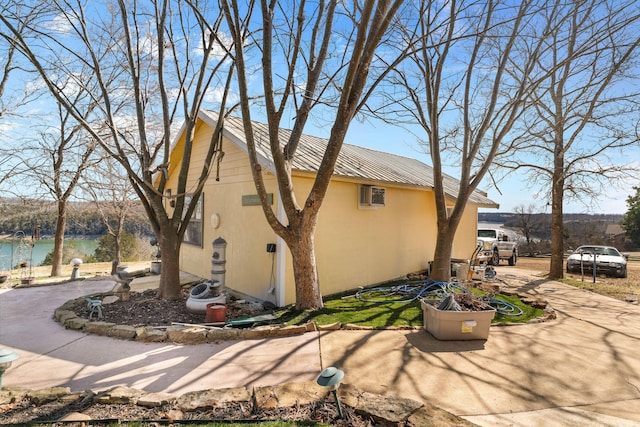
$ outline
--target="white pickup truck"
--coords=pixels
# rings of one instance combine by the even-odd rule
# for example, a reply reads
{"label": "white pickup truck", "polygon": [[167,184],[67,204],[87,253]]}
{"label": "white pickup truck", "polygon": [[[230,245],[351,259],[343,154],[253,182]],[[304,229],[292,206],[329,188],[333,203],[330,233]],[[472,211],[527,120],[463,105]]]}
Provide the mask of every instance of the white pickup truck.
{"label": "white pickup truck", "polygon": [[516,264],[518,255],[517,245],[503,230],[497,229],[478,229],[477,235],[479,250],[477,260],[481,263],[486,263],[490,265],[499,265],[500,260],[504,259],[508,260],[508,265],[513,266]]}

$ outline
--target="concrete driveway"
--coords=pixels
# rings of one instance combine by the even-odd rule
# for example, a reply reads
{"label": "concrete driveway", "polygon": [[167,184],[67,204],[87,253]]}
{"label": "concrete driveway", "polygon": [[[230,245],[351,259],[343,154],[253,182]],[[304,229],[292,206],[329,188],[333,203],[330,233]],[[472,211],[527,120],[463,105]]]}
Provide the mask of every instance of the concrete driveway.
{"label": "concrete driveway", "polygon": [[121,385],[152,391],[180,394],[201,389],[274,384],[313,380],[324,366],[337,366],[345,371],[345,382],[375,393],[401,396],[431,403],[479,425],[488,426],[640,426],[640,307],[557,283],[539,280],[516,268],[500,267],[497,274],[511,286],[529,294],[544,296],[557,312],[557,319],[546,323],[492,328],[488,341],[438,341],[424,331],[332,331],[305,334],[297,337],[183,346],[164,343],[153,344],[125,341],[63,329],[52,318],[53,310],[69,299],[94,292],[109,290],[114,284],[109,281],[86,281],[48,287],[0,291],[0,347],[9,347],[22,356],[5,375],[2,385],[35,388],[66,386],[75,391],[87,389],[98,391]]}

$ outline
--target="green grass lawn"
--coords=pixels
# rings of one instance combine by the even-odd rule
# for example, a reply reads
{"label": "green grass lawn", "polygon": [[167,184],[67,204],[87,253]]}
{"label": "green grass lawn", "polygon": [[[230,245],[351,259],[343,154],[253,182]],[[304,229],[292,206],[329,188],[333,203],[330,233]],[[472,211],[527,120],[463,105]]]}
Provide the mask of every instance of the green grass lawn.
{"label": "green grass lawn", "polygon": [[[379,329],[390,327],[419,327],[423,325],[423,313],[419,299],[408,302],[393,302],[394,298],[398,300],[407,300],[406,296],[397,295],[382,302],[363,301],[354,295],[338,295],[325,298],[324,308],[314,311],[296,311],[292,305],[277,313],[281,321],[289,325],[299,325],[313,320],[317,325],[326,325],[338,322],[342,324],[351,324]],[[534,318],[541,317],[544,313],[542,309],[532,307],[522,302],[517,296],[495,295],[495,297],[507,302],[521,309],[523,314],[517,316],[513,316],[496,313],[492,323],[505,322],[525,323]],[[487,294],[477,289],[473,289],[473,293],[479,298]],[[399,283],[389,283],[390,288]]]}

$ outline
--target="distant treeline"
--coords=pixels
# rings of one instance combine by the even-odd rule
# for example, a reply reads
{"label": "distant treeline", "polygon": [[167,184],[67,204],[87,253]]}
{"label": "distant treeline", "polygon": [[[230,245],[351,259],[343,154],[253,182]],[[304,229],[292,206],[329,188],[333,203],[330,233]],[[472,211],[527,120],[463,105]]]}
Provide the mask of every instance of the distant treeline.
{"label": "distant treeline", "polygon": [[[623,217],[622,214],[571,214],[564,214],[563,217],[565,222],[585,221],[600,221],[615,224],[619,224]],[[518,220],[519,214],[515,213],[497,212],[482,212],[477,214],[480,222],[500,223],[502,224],[513,223]],[[550,223],[551,219],[551,213],[538,213],[536,214],[532,214],[532,219]]]}
{"label": "distant treeline", "polygon": [[[54,236],[57,218],[57,211],[55,203],[49,202],[13,202],[0,204],[0,235],[11,235],[21,230],[26,235],[31,237],[37,225],[40,229],[41,237]],[[102,216],[94,204],[90,203],[74,203],[69,206],[67,214],[67,223],[65,234],[75,236],[100,236],[106,234],[107,230]],[[125,224],[125,231],[134,235],[145,237],[153,237],[153,232],[146,216],[141,209],[134,209],[132,214],[128,215]],[[115,224],[116,219],[115,215],[108,215],[110,223]]]}
{"label": "distant treeline", "polygon": [[[625,238],[620,229],[611,231],[610,226],[619,225],[624,215],[619,214],[600,214],[596,215],[584,214],[564,214],[564,245],[568,250],[584,244],[605,244],[615,246],[622,250],[632,248],[632,242]],[[531,237],[537,241],[549,241],[551,237],[551,214],[533,214],[529,217],[525,214],[525,221]],[[513,230],[519,235],[523,235],[523,218],[517,213],[478,213],[479,222],[502,224],[505,228]]]}

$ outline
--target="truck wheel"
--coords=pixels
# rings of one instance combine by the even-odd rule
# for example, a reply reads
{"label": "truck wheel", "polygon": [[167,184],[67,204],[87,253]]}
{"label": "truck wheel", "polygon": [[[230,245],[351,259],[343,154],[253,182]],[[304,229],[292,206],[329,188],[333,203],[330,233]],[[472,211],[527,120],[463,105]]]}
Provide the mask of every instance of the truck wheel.
{"label": "truck wheel", "polygon": [[508,265],[511,266],[515,266],[517,261],[517,256],[515,252],[513,252],[511,257],[508,260]]}
{"label": "truck wheel", "polygon": [[490,264],[496,266],[498,266],[500,261],[499,253],[497,249],[493,251],[493,254],[490,260]]}

